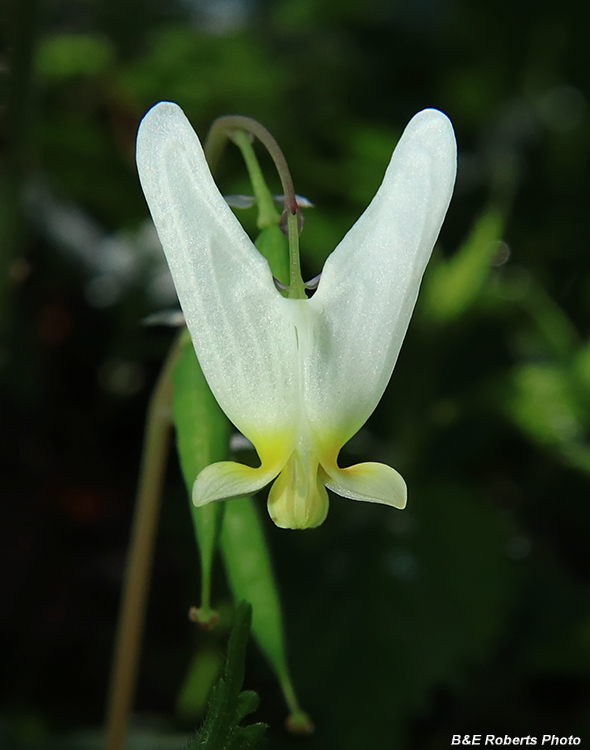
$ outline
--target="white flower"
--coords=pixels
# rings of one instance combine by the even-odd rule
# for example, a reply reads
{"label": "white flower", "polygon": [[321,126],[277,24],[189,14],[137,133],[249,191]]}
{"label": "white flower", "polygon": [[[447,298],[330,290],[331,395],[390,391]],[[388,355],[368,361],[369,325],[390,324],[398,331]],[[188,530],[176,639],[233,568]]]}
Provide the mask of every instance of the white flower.
{"label": "white flower", "polygon": [[193,502],[199,506],[214,501],[255,493],[274,479],[267,505],[273,521],[282,528],[306,528],[322,524],[328,509],[327,487],[343,497],[404,508],[406,501],[406,484],[397,471],[380,463],[365,463],[342,469],[336,464],[341,447],[360,429],[376,407],[391,376],[415,304],[421,279],[450,201],[456,173],[456,145],[450,120],[438,110],[423,110],[411,120],[395,150],[381,186],[368,208],[326,261],[316,293],[309,299],[287,299],[277,291],[269,268],[222,197],[213,180],[199,140],[179,106],[163,101],[148,112],[140,126],[137,145],[137,163],[142,186],[171,270],[179,298],[201,367],[216,399],[233,424],[254,444],[262,464],[257,469],[230,461],[210,465],[199,474],[193,488]]}

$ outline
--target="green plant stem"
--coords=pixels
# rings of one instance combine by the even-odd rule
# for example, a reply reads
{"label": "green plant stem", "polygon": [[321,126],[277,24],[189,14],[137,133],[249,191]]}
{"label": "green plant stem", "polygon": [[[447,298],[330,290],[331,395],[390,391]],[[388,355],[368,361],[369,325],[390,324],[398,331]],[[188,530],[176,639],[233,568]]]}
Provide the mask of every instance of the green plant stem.
{"label": "green plant stem", "polygon": [[280,216],[275,207],[271,193],[266,184],[250,139],[244,130],[236,130],[233,135],[233,141],[239,148],[247,168],[254,193],[258,209],[258,214],[257,227],[261,230],[274,224],[279,224],[280,220]]}
{"label": "green plant stem", "polygon": [[168,355],[150,400],[148,411],[139,484],[123,593],[107,708],[107,750],[122,750],[125,743],[129,713],[133,704],[143,630],[156,531],[170,437],[172,389],[172,372],[180,351],[181,334],[176,339]]}
{"label": "green plant stem", "polygon": [[289,299],[307,299],[304,283],[301,274],[299,247],[299,235],[298,216],[288,211],[287,214],[288,230],[290,282],[288,295]]}
{"label": "green plant stem", "polygon": [[277,142],[266,128],[251,118],[239,116],[225,116],[214,121],[206,138],[204,150],[209,165],[213,169],[223,150],[227,138],[231,138],[240,149],[247,167],[259,209],[258,228],[262,229],[276,222],[274,206],[247,133],[254,135],[263,143],[273,160],[281,181],[284,193],[285,208],[287,216],[287,230],[289,242],[289,272],[290,276],[288,298],[293,299],[306,299],[305,285],[301,276],[299,246],[299,210],[289,169],[285,158]]}
{"label": "green plant stem", "polygon": [[214,171],[227,139],[236,130],[242,130],[250,133],[259,139],[263,144],[272,158],[280,178],[283,189],[286,210],[296,215],[298,207],[292,179],[285,157],[277,142],[269,131],[262,125],[252,118],[235,115],[217,118],[212,124],[205,142],[204,151],[211,170]]}

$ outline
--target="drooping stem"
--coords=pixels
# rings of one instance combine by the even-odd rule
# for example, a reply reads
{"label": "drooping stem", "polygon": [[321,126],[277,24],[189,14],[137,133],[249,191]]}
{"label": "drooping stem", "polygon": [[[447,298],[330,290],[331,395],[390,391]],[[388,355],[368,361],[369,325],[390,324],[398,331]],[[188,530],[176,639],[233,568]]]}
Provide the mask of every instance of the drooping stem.
{"label": "drooping stem", "polygon": [[272,158],[280,178],[283,190],[286,208],[295,215],[298,209],[293,183],[286,159],[276,140],[264,126],[252,118],[235,115],[219,117],[214,121],[210,129],[205,142],[204,151],[208,162],[213,172],[217,161],[223,150],[226,141],[232,131],[241,130],[252,134],[262,142]]}
{"label": "drooping stem", "polygon": [[299,210],[290,172],[285,158],[277,142],[267,129],[254,119],[241,116],[225,116],[215,120],[206,139],[204,148],[207,159],[212,169],[221,154],[227,139],[231,138],[240,149],[246,164],[259,207],[258,227],[261,229],[274,223],[276,214],[269,191],[265,182],[249,138],[248,133],[258,138],[267,149],[273,160],[283,187],[289,244],[289,273],[290,277],[288,297],[292,299],[306,299],[305,287],[301,274],[299,248]]}
{"label": "drooping stem", "polygon": [[171,421],[172,372],[180,351],[181,333],[171,348],[150,400],[146,425],[139,485],[134,515],[131,541],[119,619],[116,645],[107,706],[107,750],[123,750],[127,730],[128,718],[133,701],[143,629],[158,517],[169,444]]}

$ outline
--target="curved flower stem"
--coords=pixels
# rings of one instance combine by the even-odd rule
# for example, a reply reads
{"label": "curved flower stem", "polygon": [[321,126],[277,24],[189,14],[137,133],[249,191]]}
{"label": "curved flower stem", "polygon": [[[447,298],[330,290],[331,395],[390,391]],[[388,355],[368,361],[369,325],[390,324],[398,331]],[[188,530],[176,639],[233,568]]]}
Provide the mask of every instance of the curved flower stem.
{"label": "curved flower stem", "polygon": [[254,119],[244,116],[232,115],[218,118],[212,124],[206,139],[204,149],[205,155],[210,166],[213,171],[225,145],[225,140],[231,136],[231,132],[235,130],[243,130],[257,137],[265,147],[273,160],[282,184],[286,208],[293,214],[297,213],[298,207],[292,179],[285,157],[276,140],[266,128]]}
{"label": "curved flower stem", "polygon": [[151,570],[157,522],[169,444],[171,421],[172,373],[180,352],[182,332],[173,343],[150,400],[144,441],[140,479],[134,516],[131,541],[119,619],[117,637],[107,707],[107,750],[121,750],[124,746],[129,715],[134,697],[139,655],[144,625],[149,579]]}
{"label": "curved flower stem", "polygon": [[[235,115],[220,117],[214,121],[206,138],[204,149],[206,157],[212,171],[224,148],[226,140],[230,138],[238,145],[244,158],[259,206],[259,228],[263,227],[260,222],[267,222],[267,215],[270,216],[268,204],[269,191],[265,183],[253,149],[246,133],[253,135],[258,138],[270,154],[281,180],[284,196],[289,244],[289,258],[290,280],[288,297],[292,299],[306,299],[305,286],[301,275],[299,249],[299,234],[300,230],[298,218],[299,210],[292,179],[285,157],[277,142],[268,130],[253,118]],[[273,223],[271,218],[267,224]]]}

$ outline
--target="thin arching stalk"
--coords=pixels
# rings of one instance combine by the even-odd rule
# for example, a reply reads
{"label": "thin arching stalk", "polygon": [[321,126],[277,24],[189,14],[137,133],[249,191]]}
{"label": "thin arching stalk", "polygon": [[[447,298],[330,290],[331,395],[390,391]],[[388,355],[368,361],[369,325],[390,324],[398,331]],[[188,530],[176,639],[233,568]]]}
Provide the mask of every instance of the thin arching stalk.
{"label": "thin arching stalk", "polygon": [[107,708],[107,750],[122,750],[125,743],[129,715],[134,697],[156,533],[171,430],[172,373],[179,353],[180,335],[171,348],[150,400],[147,417],[139,484],[133,522],[132,534],[119,619],[116,643]]}

